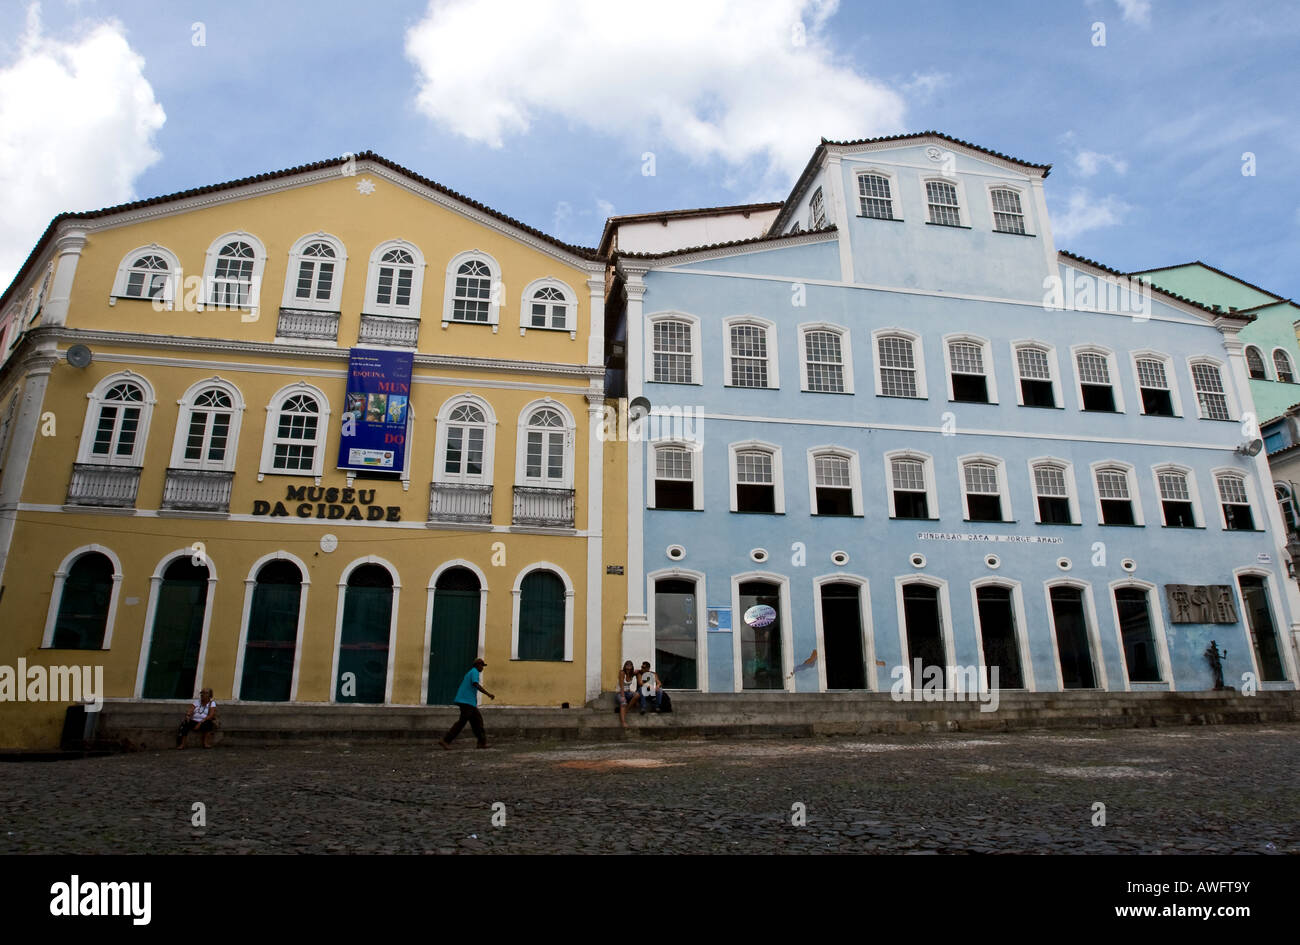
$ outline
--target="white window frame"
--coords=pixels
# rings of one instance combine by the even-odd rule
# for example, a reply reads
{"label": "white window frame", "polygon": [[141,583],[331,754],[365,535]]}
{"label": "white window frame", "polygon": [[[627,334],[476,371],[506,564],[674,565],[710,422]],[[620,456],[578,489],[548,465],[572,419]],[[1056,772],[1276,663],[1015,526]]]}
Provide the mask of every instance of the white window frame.
{"label": "white window frame", "polygon": [[[657,312],[646,318],[645,339],[644,349],[646,353],[645,358],[644,376],[647,383],[666,384],[702,384],[702,375],[701,328],[700,319],[696,316],[676,311]],[[657,379],[655,375],[654,354],[654,325],[664,321],[676,321],[688,324],[691,347],[691,381],[671,381]],[[729,332],[725,340],[729,347]],[[729,372],[723,378],[729,378]]]}
{"label": "white window frame", "polygon": [[734,513],[739,512],[737,494],[738,476],[737,457],[740,452],[753,451],[762,451],[771,454],[774,495],[774,514],[785,514],[784,478],[781,447],[771,443],[755,440],[732,442],[728,446],[728,457],[730,488],[730,511]]}
{"label": "white window frame", "polygon": [[827,444],[808,448],[807,453],[807,470],[810,514],[818,518],[816,492],[817,487],[815,461],[818,456],[832,456],[848,460],[851,497],[852,516],[859,517],[863,515],[860,461],[858,451],[839,446]]}
{"label": "white window frame", "polygon": [[[1289,383],[1294,384],[1298,382],[1296,373],[1295,362],[1290,353],[1284,347],[1275,347],[1272,351],[1270,358],[1273,368],[1274,378],[1277,383]],[[1276,358],[1280,353],[1286,360],[1288,367],[1288,372],[1294,380],[1289,382],[1281,380],[1281,376],[1277,368]]]}
{"label": "white window frame", "polygon": [[1050,343],[1036,339],[1018,339],[1010,343],[1011,358],[1017,406],[1025,406],[1021,383],[1022,377],[1018,355],[1018,350],[1023,347],[1033,347],[1043,350],[1047,357],[1054,400],[1057,405],[1056,409],[1063,409],[1064,401],[1061,384],[1061,374],[1056,346]]}
{"label": "white window frame", "polygon": [[[490,403],[480,396],[468,392],[448,398],[440,407],[436,419],[434,465],[432,479],[434,483],[451,484],[456,483],[492,485],[494,481],[495,442],[498,420]],[[445,458],[451,413],[460,405],[471,405],[484,413],[484,431],[482,473],[477,477],[466,474],[449,474],[445,472]]]}
{"label": "white window frame", "polygon": [[1085,631],[1087,636],[1095,685],[1093,689],[1080,691],[1109,691],[1105,654],[1101,647],[1096,609],[1091,583],[1082,580],[1062,577],[1043,581],[1044,599],[1055,671],[1056,691],[1065,692],[1063,674],[1054,612],[1052,607],[1051,592],[1054,587],[1069,587],[1080,591],[1086,626]]}
{"label": "white window frame", "polygon": [[901,680],[894,679],[895,686],[902,681],[902,690],[909,693],[912,689],[913,677],[912,673],[914,657],[909,648],[903,593],[905,586],[911,584],[925,585],[937,590],[937,601],[940,611],[940,627],[946,658],[944,670],[946,683],[952,681],[948,678],[948,668],[956,665],[954,654],[954,628],[948,581],[925,574],[914,573],[894,577],[897,625],[904,672]]}
{"label": "white window frame", "polygon": [[[921,400],[928,399],[924,352],[922,337],[915,332],[895,327],[874,329],[871,334],[872,344],[872,358],[876,396],[905,400]],[[909,340],[912,344],[917,394],[915,398],[883,393],[879,344],[881,338],[896,336]]]}
{"label": "white window frame", "polygon": [[[511,651],[511,661],[518,660],[520,615],[523,579],[530,573],[541,570],[551,572],[561,579],[565,589],[564,652],[563,662],[573,663],[575,592],[573,581],[565,570],[557,564],[547,561],[536,561],[528,565],[518,572],[512,588]],[[486,585],[483,585],[482,595],[486,594]],[[526,661],[530,662],[557,662],[555,661]]]}
{"label": "white window frame", "polygon": [[[262,242],[252,234],[244,231],[236,231],[224,234],[213,241],[206,253],[201,299],[202,308],[218,311],[241,311],[246,310],[255,315],[260,311],[260,302],[262,282],[267,259],[267,252]],[[217,263],[221,249],[230,242],[243,242],[248,244],[254,253],[248,304],[244,306],[220,305],[211,301]]]}
{"label": "white window frame", "polygon": [[1133,510],[1134,526],[1146,526],[1140,492],[1138,485],[1135,468],[1132,464],[1117,460],[1101,460],[1090,463],[1090,481],[1094,497],[1096,521],[1099,526],[1104,525],[1100,493],[1097,483],[1097,473],[1103,469],[1123,471],[1126,475],[1129,494],[1129,501]]}
{"label": "white window frame", "polygon": [[1027,464],[1035,524],[1060,525],[1066,523],[1043,523],[1038,505],[1038,495],[1035,468],[1043,464],[1062,467],[1068,505],[1071,520],[1069,524],[1076,525],[1081,524],[1078,493],[1072,462],[1063,458],[1054,456],[1041,456],[1028,459]]}
{"label": "white window frame", "polygon": [[111,646],[124,572],[119,557],[108,547],[97,544],[88,544],[75,549],[64,558],[53,574],[53,586],[44,627],[41,648],[52,649],[57,618],[62,604],[62,595],[70,569],[83,556],[94,553],[101,554],[109,560],[113,568],[112,583],[103,639],[100,650],[109,650]]}
{"label": "white window frame", "polygon": [[[192,384],[178,402],[179,410],[170,462],[172,469],[215,470],[230,472],[235,471],[239,436],[246,404],[239,389],[232,383],[216,376]],[[224,459],[217,464],[202,457],[198,460],[185,459],[185,453],[191,419],[195,410],[194,401],[199,394],[213,388],[223,391],[230,397],[232,405],[230,409],[231,417]]]}
{"label": "white window frame", "polygon": [[[1226,363],[1217,359],[1203,355],[1187,358],[1187,368],[1191,379],[1196,402],[1199,419],[1214,420],[1221,422],[1238,422],[1241,416],[1240,409],[1233,391],[1233,387],[1229,382],[1229,375]],[[1198,364],[1212,365],[1217,368],[1228,414],[1227,420],[1220,420],[1206,416],[1201,404],[1199,388],[1196,386],[1194,368]]]}
{"label": "white window frame", "polygon": [[[423,286],[426,264],[423,254],[415,243],[402,239],[390,239],[377,245],[369,257],[367,277],[362,313],[386,317],[419,319],[421,315]],[[395,287],[392,302],[385,304],[378,303],[377,298],[382,257],[391,250],[404,250],[413,257],[410,306],[397,306]]]}
{"label": "white window frame", "polygon": [[1222,530],[1229,531],[1219,488],[1219,477],[1223,475],[1235,477],[1243,481],[1249,507],[1255,531],[1264,531],[1268,520],[1267,507],[1261,504],[1254,482],[1254,478],[1245,468],[1221,466],[1213,468],[1210,472],[1215,502],[1218,513],[1219,523]]}
{"label": "white window frame", "polygon": [[128,282],[134,261],[146,255],[157,255],[168,263],[168,272],[161,295],[158,298],[168,311],[174,309],[177,291],[176,283],[180,266],[178,257],[170,250],[155,243],[139,247],[124,256],[118,268],[111,293],[110,305],[115,304],[118,299],[153,301],[148,295],[138,296],[127,295]]}
{"label": "white window frame", "polygon": [[[975,522],[969,516],[965,471],[966,465],[974,463],[986,464],[994,466],[997,474],[1002,517],[1001,522],[1008,523],[1016,521],[1011,502],[1006,464],[1004,459],[987,454],[968,454],[958,458],[957,465],[960,493],[962,500],[962,520],[967,523]],[[994,524],[989,522],[981,521],[975,524]]]}
{"label": "white window frame", "polygon": [[[388,641],[388,661],[384,699],[382,705],[392,704],[392,693],[396,661],[395,656],[401,585],[399,570],[388,560],[372,554],[357,558],[346,565],[341,574],[337,585],[336,620],[330,681],[329,703],[337,704],[341,640],[346,599],[351,574],[358,568],[368,564],[376,564],[387,570],[392,578],[392,600]],[[296,653],[295,663],[301,660],[302,654],[300,649]],[[304,568],[304,581],[310,574]]]}
{"label": "white window frame", "polygon": [[[808,230],[815,230],[823,228],[830,222],[830,217],[827,211],[827,204],[824,185],[818,185],[810,195],[808,213]],[[820,214],[817,209],[820,202]],[[821,219],[817,219],[819,215]]]}
{"label": "white window frame", "polygon": [[[1245,367],[1246,375],[1248,381],[1262,381],[1266,380],[1271,381],[1275,379],[1275,374],[1270,375],[1270,364],[1271,358],[1267,359],[1264,356],[1263,349],[1256,345],[1252,344],[1248,344],[1243,347],[1243,363]],[[1248,354],[1249,349],[1254,349],[1259,355],[1264,375],[1262,378],[1256,378],[1251,375]]]}
{"label": "white window frame", "polygon": [[[323,473],[326,449],[329,442],[331,407],[329,398],[317,387],[301,381],[282,388],[275,393],[267,404],[263,446],[259,467],[259,482],[267,475],[305,477],[315,477],[317,486]],[[321,408],[315,441],[314,461],[310,470],[287,470],[274,468],[274,446],[277,436],[279,415],[285,400],[298,395],[314,396]]]}
{"label": "white window frame", "polygon": [[656,482],[657,478],[657,454],[660,449],[668,448],[685,450],[690,454],[693,492],[692,509],[698,511],[703,509],[703,456],[702,443],[697,440],[690,440],[679,438],[667,438],[651,440],[649,454],[649,467],[647,471],[647,509],[657,510]]}
{"label": "white window frame", "polygon": [[[156,397],[152,385],[142,376],[129,370],[107,375],[86,396],[88,403],[77,458],[77,463],[101,466],[120,466],[137,467],[142,466],[153,412],[156,404]],[[117,456],[114,447],[116,438],[110,446],[110,453],[106,456],[96,455],[92,452],[102,407],[107,403],[105,396],[112,387],[124,383],[134,384],[140,388],[143,400],[138,404],[140,415],[132,453],[127,456]]]}
{"label": "white window frame", "polygon": [[[772,572],[753,571],[731,575],[730,593],[733,618],[732,645],[733,691],[737,693],[760,691],[795,691],[793,640],[793,628],[794,618],[791,602],[790,577]],[[750,582],[763,582],[778,586],[779,615],[781,631],[783,690],[745,690],[743,686],[742,635],[742,622],[744,612],[740,607],[739,585]]]}
{"label": "white window frame", "polygon": [[709,681],[707,669],[707,622],[708,610],[706,592],[707,577],[705,572],[692,570],[678,566],[669,567],[650,571],[646,575],[646,588],[647,614],[652,641],[657,639],[657,608],[655,604],[655,587],[659,580],[680,580],[694,583],[696,587],[695,595],[697,603],[696,615],[697,639],[696,659],[697,663],[697,685],[694,691],[709,692]]}
{"label": "white window frame", "polygon": [[[479,249],[473,249],[459,253],[450,260],[446,268],[444,290],[444,300],[441,327],[445,329],[452,324],[471,326],[490,326],[494,334],[498,332],[500,325],[500,309],[506,302],[506,293],[500,264],[493,256]],[[453,318],[454,313],[456,280],[458,269],[469,260],[476,260],[485,264],[489,270],[490,280],[488,318],[486,322],[472,322]]]}
{"label": "white window frame", "polygon": [[1137,395],[1137,405],[1143,416],[1147,415],[1143,409],[1141,396],[1142,384],[1137,362],[1141,360],[1153,360],[1161,362],[1164,368],[1175,418],[1184,416],[1179,387],[1174,366],[1174,359],[1168,355],[1154,350],[1146,349],[1130,352],[1130,365]]}
{"label": "white window frame", "polygon": [[[1147,690],[1161,687],[1172,691],[1177,688],[1171,665],[1166,628],[1163,613],[1164,607],[1158,585],[1130,576],[1109,582],[1108,594],[1126,691],[1131,691],[1133,684]],[[1116,591],[1121,589],[1140,589],[1147,593],[1147,607],[1153,639],[1156,645],[1157,664],[1161,675],[1161,680],[1131,682],[1116,598]]]}
{"label": "white window frame", "polygon": [[[925,212],[925,224],[949,228],[959,228],[972,229],[972,224],[969,201],[967,200],[963,180],[956,175],[952,176],[935,175],[931,174],[922,177],[920,182],[921,190],[922,205]],[[927,185],[932,182],[950,185],[954,188],[957,201],[957,209],[959,220],[958,224],[949,224],[937,223],[931,219],[929,198]]]}
{"label": "white window frame", "polygon": [[[798,327],[798,348],[801,391],[822,394],[851,394],[855,393],[852,359],[852,346],[850,330],[846,327],[827,322],[802,323]],[[826,332],[835,334],[839,337],[843,386],[843,391],[812,391],[809,386],[806,335],[811,332]]]}
{"label": "white window frame", "polygon": [[[724,387],[739,390],[779,389],[779,362],[777,344],[777,336],[775,323],[767,319],[749,315],[728,317],[722,321],[723,338],[722,350]],[[746,387],[732,384],[732,367],[731,328],[744,325],[749,325],[764,329],[767,354],[767,387]]]}
{"label": "white window frame", "polygon": [[[987,184],[985,191],[987,207],[989,213],[990,231],[1011,235],[1018,235],[1032,238],[1037,236],[1031,215],[1032,202],[1029,198],[1029,191],[1024,187],[1010,182],[1002,181]],[[1025,233],[1017,233],[1013,231],[1002,230],[997,227],[997,211],[993,202],[993,193],[999,190],[1005,190],[1015,193],[1019,199],[1021,207],[1021,215],[1025,229]]]}
{"label": "white window frame", "polygon": [[[549,397],[533,401],[525,406],[518,415],[516,450],[515,485],[561,489],[574,489],[574,475],[576,444],[576,427],[572,413],[561,403]],[[557,412],[563,421],[564,471],[563,480],[559,483],[546,477],[547,457],[544,448],[542,458],[543,475],[540,479],[527,477],[527,442],[530,429],[529,421],[534,413],[543,408],[551,409]],[[553,431],[557,428],[545,428],[546,431]]]}
{"label": "white window frame", "polygon": [[[1005,690],[1031,692],[1037,691],[1033,668],[1021,581],[997,576],[989,576],[971,580],[970,589],[973,621],[976,634],[976,644],[981,687],[986,684],[992,690],[992,680],[988,677],[983,646],[983,629],[979,611],[978,594],[979,590],[986,587],[1000,587],[1010,591],[1012,613],[1015,624],[1014,632],[1017,644],[1023,687],[1018,690]],[[998,691],[1003,690],[1000,677]]]}
{"label": "white window frame", "polygon": [[1188,487],[1189,499],[1193,512],[1195,528],[1202,528],[1206,526],[1194,470],[1188,466],[1167,462],[1155,465],[1151,469],[1152,482],[1155,496],[1160,510],[1160,518],[1162,527],[1169,527],[1165,518],[1163,504],[1164,500],[1159,480],[1160,473],[1176,473],[1184,477]]}
{"label": "white window frame", "polygon": [[[998,404],[999,400],[992,346],[988,339],[965,333],[954,333],[943,336],[943,350],[948,386],[948,395],[950,402],[955,402],[955,396],[950,345],[954,343],[963,343],[980,347],[985,370],[984,375],[986,381],[988,404]],[[960,403],[971,403],[964,401]]]}
{"label": "white window frame", "polygon": [[[571,286],[556,277],[546,277],[532,281],[525,287],[521,297],[520,312],[520,335],[525,336],[528,331],[568,332],[571,340],[576,339],[577,329],[577,297]],[[565,325],[560,328],[549,326],[539,327],[531,325],[531,310],[535,293],[549,287],[560,292],[564,298],[563,304],[565,309]],[[551,300],[548,305],[558,304]]]}
{"label": "white window frame", "polygon": [[[866,166],[853,168],[854,196],[856,203],[856,214],[859,218],[874,220],[889,220],[902,222],[903,218],[901,214],[901,196],[897,173],[877,166]],[[875,217],[863,213],[860,178],[866,176],[876,176],[884,178],[888,181],[891,195],[891,217],[887,218]]]}
{"label": "white window frame", "polygon": [[1095,344],[1081,344],[1070,346],[1071,360],[1078,411],[1091,413],[1094,411],[1085,411],[1081,376],[1078,363],[1079,354],[1093,354],[1105,357],[1116,414],[1126,413],[1126,408],[1118,366],[1118,360],[1114,350]]}
{"label": "white window frame", "polygon": [[[922,463],[927,501],[928,520],[938,520],[940,517],[938,508],[937,487],[933,457],[929,454],[909,449],[900,449],[884,453],[884,483],[887,490],[887,504],[890,519],[898,519],[895,503],[892,463],[896,460],[908,460]],[[904,521],[917,521],[912,518]]]}
{"label": "white window frame", "polygon": [[[289,253],[281,306],[290,309],[336,312],[341,311],[341,298],[347,259],[344,243],[338,238],[322,231],[300,237],[292,246]],[[304,260],[303,253],[308,246],[318,242],[328,244],[335,251],[333,276],[330,297],[324,301],[313,298],[301,299],[296,296],[300,265]],[[311,257],[314,261],[320,257]]]}

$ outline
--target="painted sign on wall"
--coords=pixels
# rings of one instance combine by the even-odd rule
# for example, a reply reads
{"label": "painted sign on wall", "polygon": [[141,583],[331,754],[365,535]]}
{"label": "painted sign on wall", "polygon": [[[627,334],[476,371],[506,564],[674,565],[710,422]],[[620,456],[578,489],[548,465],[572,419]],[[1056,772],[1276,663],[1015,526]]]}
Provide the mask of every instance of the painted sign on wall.
{"label": "painted sign on wall", "polygon": [[353,348],[350,353],[349,372],[346,390],[338,463],[339,469],[399,472],[404,468],[407,424],[414,352]]}

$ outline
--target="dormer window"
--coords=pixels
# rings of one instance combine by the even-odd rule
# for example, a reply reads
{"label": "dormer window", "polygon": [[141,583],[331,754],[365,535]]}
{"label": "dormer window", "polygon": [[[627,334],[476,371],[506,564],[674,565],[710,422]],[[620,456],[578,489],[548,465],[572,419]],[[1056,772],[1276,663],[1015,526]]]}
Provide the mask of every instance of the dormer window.
{"label": "dormer window", "polygon": [[809,205],[809,229],[815,230],[825,227],[827,222],[822,188],[818,187],[813,193]]}
{"label": "dormer window", "polygon": [[990,194],[993,208],[994,222],[994,229],[999,232],[1025,235],[1026,231],[1024,214],[1020,196],[1016,191],[1004,188],[992,189]]}

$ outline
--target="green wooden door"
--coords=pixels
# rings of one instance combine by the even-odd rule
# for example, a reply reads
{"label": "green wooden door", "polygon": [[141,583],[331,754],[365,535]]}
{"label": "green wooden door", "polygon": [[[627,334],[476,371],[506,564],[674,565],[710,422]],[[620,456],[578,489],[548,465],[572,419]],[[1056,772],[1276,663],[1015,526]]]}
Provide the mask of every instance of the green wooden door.
{"label": "green wooden door", "polygon": [[78,558],[69,570],[63,586],[52,642],[53,648],[99,649],[103,646],[113,586],[114,567],[112,563],[104,554],[88,553]]}
{"label": "green wooden door", "polygon": [[158,594],[143,694],[144,698],[159,699],[193,699],[208,591],[208,569],[203,566],[194,566],[189,558],[174,561],[166,570]]}
{"label": "green wooden door", "polygon": [[276,702],[289,701],[291,691],[301,594],[301,575],[296,565],[286,559],[269,562],[258,572],[250,612],[240,693],[241,700]]}
{"label": "green wooden door", "polygon": [[521,585],[519,621],[518,659],[560,661],[564,659],[565,632],[565,587],[559,576],[547,571],[534,571],[525,576]]}
{"label": "green wooden door", "polygon": [[480,603],[480,590],[477,576],[465,568],[453,568],[441,574],[436,585],[430,637],[430,654],[427,703],[433,705],[451,704],[462,679],[478,654]]}
{"label": "green wooden door", "polygon": [[385,702],[393,592],[391,574],[379,565],[362,565],[351,574],[346,592],[335,693],[337,702],[380,703]]}

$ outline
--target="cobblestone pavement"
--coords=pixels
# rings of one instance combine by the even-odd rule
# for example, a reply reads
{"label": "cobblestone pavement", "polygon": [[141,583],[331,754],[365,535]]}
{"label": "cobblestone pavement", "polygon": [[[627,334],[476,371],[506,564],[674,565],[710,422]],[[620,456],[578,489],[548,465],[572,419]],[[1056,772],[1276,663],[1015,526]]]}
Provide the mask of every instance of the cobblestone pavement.
{"label": "cobblestone pavement", "polygon": [[[1053,733],[660,741],[508,743],[480,752],[464,737],[447,753],[432,745],[325,745],[152,752],[76,761],[0,764],[0,851],[6,853],[211,852],[215,853],[702,852],[973,852],[1300,853],[1300,725],[1280,725]],[[206,829],[190,825],[195,801],[206,805]],[[1106,826],[1092,827],[1095,802],[1105,803]],[[492,826],[493,804],[504,804],[505,826]],[[806,805],[806,826],[794,826],[795,804]]]}

